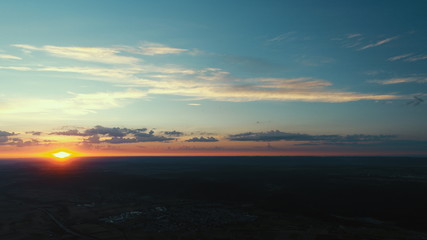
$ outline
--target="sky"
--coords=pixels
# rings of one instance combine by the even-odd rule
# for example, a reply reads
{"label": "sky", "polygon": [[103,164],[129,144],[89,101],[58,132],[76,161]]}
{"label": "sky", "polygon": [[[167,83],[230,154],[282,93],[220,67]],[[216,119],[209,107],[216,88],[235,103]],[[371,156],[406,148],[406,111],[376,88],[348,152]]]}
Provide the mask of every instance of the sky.
{"label": "sky", "polygon": [[406,155],[427,156],[427,28],[426,1],[313,1],[133,1],[129,0],[19,1],[2,0],[0,6],[0,157],[28,157],[57,148],[66,148],[88,155],[219,155],[278,155],[283,156],[306,155]]}

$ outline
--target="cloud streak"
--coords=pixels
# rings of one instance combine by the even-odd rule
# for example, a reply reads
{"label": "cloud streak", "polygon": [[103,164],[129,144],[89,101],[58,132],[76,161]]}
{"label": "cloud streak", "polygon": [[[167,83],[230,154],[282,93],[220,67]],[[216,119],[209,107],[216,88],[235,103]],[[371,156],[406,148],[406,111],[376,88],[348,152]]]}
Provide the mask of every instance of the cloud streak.
{"label": "cloud streak", "polygon": [[[32,108],[44,111],[57,108],[57,105],[61,105],[61,109],[69,109],[65,112],[81,114],[123,105],[126,100],[141,98],[151,95],[172,95],[189,97],[189,100],[197,100],[204,99],[218,101],[243,102],[254,101],[290,101],[313,102],[328,102],[333,103],[366,100],[387,100],[407,98],[408,97],[391,94],[361,93],[334,89],[332,82],[308,77],[290,78],[238,78],[219,68],[188,69],[173,65],[166,65],[162,66],[146,64],[141,66],[135,58],[117,54],[124,51],[145,55],[172,54],[184,53],[185,49],[172,48],[161,44],[143,43],[139,48],[119,47],[114,48],[62,47],[48,45],[41,47],[19,44],[13,45],[28,51],[43,51],[55,56],[95,62],[117,64],[117,66],[107,68],[102,67],[51,66],[35,65],[31,67],[27,66],[0,66],[0,69],[20,71],[56,72],[78,74],[85,80],[109,82],[119,87],[144,88],[144,91],[134,89],[125,92],[80,94],[69,92],[73,97],[55,102],[50,99],[34,99],[31,104]],[[378,42],[373,45],[378,46],[394,39],[395,37]],[[346,37],[352,39],[361,37],[357,34]],[[14,105],[21,107],[22,103]],[[38,106],[33,106],[38,102]]]}
{"label": "cloud streak", "polygon": [[383,85],[399,84],[404,83],[427,83],[427,78],[417,77],[408,77],[406,78],[394,78],[383,80],[373,80],[369,82],[380,84]]}
{"label": "cloud streak", "polygon": [[375,47],[383,45],[394,40],[398,38],[398,36],[394,36],[394,37],[387,38],[379,41],[378,42],[366,45],[363,47],[359,48],[359,50],[364,50]]}
{"label": "cloud streak", "polygon": [[163,94],[178,95],[192,97],[196,99],[208,99],[220,101],[242,102],[251,101],[292,101],[315,102],[345,102],[363,100],[379,100],[398,99],[402,97],[390,94],[367,94],[334,90],[325,88],[333,84],[327,81],[308,78],[285,79],[281,78],[266,78],[264,79],[231,79],[226,82],[217,82],[211,83],[190,81],[182,82],[178,81],[167,84],[160,84],[156,81],[148,91],[149,94]]}
{"label": "cloud streak", "polygon": [[398,55],[398,56],[391,57],[386,60],[390,61],[395,61],[403,59],[408,57],[414,54],[410,53],[407,53],[409,54]]}
{"label": "cloud streak", "polygon": [[0,54],[0,59],[13,60],[22,60],[22,58],[16,56],[4,54]]}
{"label": "cloud streak", "polygon": [[[118,84],[123,87],[146,88],[146,95],[159,94],[174,95],[190,97],[194,100],[206,99],[220,101],[242,102],[251,101],[292,101],[315,102],[346,102],[364,100],[383,100],[400,99],[406,97],[390,94],[371,94],[343,91],[331,89],[332,83],[328,81],[311,78],[238,78],[230,76],[225,72],[220,69],[214,68],[208,68],[197,71],[172,67],[157,67],[153,66],[153,70],[147,67],[121,68],[122,69],[93,68],[59,67],[40,67],[33,70],[38,71],[71,72],[80,74],[101,77],[96,79],[87,78],[91,80],[110,82]],[[151,71],[157,71],[167,75],[159,77],[155,76],[153,77],[141,78],[137,75],[144,74]],[[21,69],[12,67],[13,70],[24,71],[28,71],[28,68]],[[142,91],[138,95],[142,98]]]}
{"label": "cloud streak", "polygon": [[188,51],[188,49],[176,48],[170,47],[166,45],[157,43],[146,42],[142,42],[139,47],[135,48],[129,47],[122,47],[118,49],[136,54],[137,54],[149,56],[159,55],[172,54],[180,54]]}
{"label": "cloud streak", "polygon": [[90,93],[86,94],[69,92],[72,96],[68,98],[58,99],[30,98],[26,98],[22,99],[18,98],[8,98],[0,99],[3,103],[0,107],[0,113],[7,114],[32,113],[51,113],[51,112],[75,115],[82,115],[95,112],[101,110],[120,107],[129,104],[132,99],[140,99],[146,97],[146,92],[134,89],[127,89],[129,90],[118,92],[104,92]]}
{"label": "cloud streak", "polygon": [[427,59],[427,55],[415,55],[417,56],[413,56],[406,59],[404,61],[410,62],[414,62],[418,61],[425,60]]}
{"label": "cloud streak", "polygon": [[45,52],[57,57],[73,59],[83,61],[96,62],[110,64],[134,64],[140,61],[138,58],[127,56],[117,55],[121,52],[118,50],[113,48],[93,47],[66,47],[58,46],[46,45],[42,47],[36,47],[31,45],[21,44],[15,44],[11,46],[20,48],[27,51],[40,51]]}
{"label": "cloud streak", "polygon": [[388,58],[388,61],[395,61],[402,60],[406,62],[415,62],[425,60],[427,59],[427,55],[420,54],[416,55],[415,55],[412,53],[407,53],[409,54],[405,54],[392,57]]}

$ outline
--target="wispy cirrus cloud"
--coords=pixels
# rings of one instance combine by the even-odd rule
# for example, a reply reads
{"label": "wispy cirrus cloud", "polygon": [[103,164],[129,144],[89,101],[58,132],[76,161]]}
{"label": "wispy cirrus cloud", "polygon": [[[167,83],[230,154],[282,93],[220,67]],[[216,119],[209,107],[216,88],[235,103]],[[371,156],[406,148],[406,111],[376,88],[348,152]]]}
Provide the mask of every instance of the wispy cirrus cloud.
{"label": "wispy cirrus cloud", "polygon": [[0,66],[0,69],[7,70],[23,71],[33,71],[33,69],[29,67],[13,66]]}
{"label": "wispy cirrus cloud", "polygon": [[5,114],[36,113],[49,113],[54,112],[57,114],[61,113],[66,114],[79,115],[96,112],[98,110],[114,108],[123,106],[129,103],[130,100],[143,98],[146,96],[146,92],[134,89],[127,89],[129,90],[116,92],[100,92],[85,94],[69,92],[71,97],[60,99],[36,98],[6,98],[0,99],[2,102],[2,106],[0,106],[0,113]]}
{"label": "wispy cirrus cloud", "polygon": [[134,57],[118,55],[121,52],[118,50],[113,48],[95,47],[67,47],[47,45],[40,47],[36,47],[31,45],[21,44],[15,44],[11,46],[20,48],[27,51],[40,51],[45,52],[57,57],[73,59],[83,61],[96,62],[100,63],[115,64],[134,64],[140,61],[140,59]]}
{"label": "wispy cirrus cloud", "polygon": [[177,86],[172,82],[166,85],[154,87],[148,90],[149,94],[168,94],[192,97],[196,99],[208,99],[220,101],[242,102],[249,101],[292,101],[315,102],[345,102],[363,100],[377,100],[398,99],[403,97],[391,94],[368,94],[349,92],[329,89],[324,86],[332,85],[330,82],[319,80],[303,78],[299,79],[270,79],[239,79],[235,84],[225,83],[201,84],[196,82],[189,82],[188,85],[182,86],[182,82],[176,82]]}
{"label": "wispy cirrus cloud", "polygon": [[13,60],[22,60],[22,58],[20,57],[15,56],[11,55],[4,54],[0,54],[0,59]]}
{"label": "wispy cirrus cloud", "polygon": [[283,33],[276,36],[265,41],[268,43],[274,43],[286,41],[290,41],[297,40],[296,32],[285,32],[287,33]]}
{"label": "wispy cirrus cloud", "polygon": [[358,47],[361,45],[362,45],[364,38],[362,34],[358,33],[351,33],[343,35],[332,39],[331,40],[340,42],[344,48],[353,48]]}
{"label": "wispy cirrus cloud", "polygon": [[405,54],[392,57],[388,58],[388,61],[394,61],[401,60],[407,62],[413,62],[425,60],[427,59],[427,55],[420,54],[416,55],[415,55],[412,53],[407,53],[409,54]]}
{"label": "wispy cirrus cloud", "polygon": [[417,56],[413,56],[405,59],[404,61],[411,62],[419,61],[424,60],[426,60],[427,59],[427,55],[415,55]]}
{"label": "wispy cirrus cloud", "polygon": [[399,60],[404,59],[414,54],[412,53],[406,53],[408,54],[404,54],[388,58],[387,60],[390,61],[395,61]]}
{"label": "wispy cirrus cloud", "polygon": [[[230,101],[234,102],[255,101],[294,101],[317,102],[345,102],[363,100],[380,100],[399,99],[404,97],[391,94],[371,94],[343,91],[329,88],[334,84],[328,81],[311,78],[236,78],[229,75],[229,73],[217,68],[208,68],[200,70],[189,70],[173,67],[155,67],[152,69],[146,66],[140,68],[137,66],[132,68],[120,68],[116,69],[100,68],[58,67],[36,67],[32,69],[27,67],[23,68],[17,67],[5,67],[5,69],[24,71],[39,71],[66,72],[99,77],[95,79],[88,78],[87,80],[93,80],[110,82],[118,84],[123,87],[146,88],[146,94],[162,94],[184,96],[194,99],[207,99],[219,101]],[[161,71],[164,75],[160,77],[155,76],[140,78],[139,75],[144,74],[151,71]]]}
{"label": "wispy cirrus cloud", "polygon": [[[162,94],[188,97],[192,100],[206,99],[210,100],[239,102],[252,101],[292,101],[315,102],[344,102],[364,100],[382,100],[399,99],[404,97],[392,94],[359,93],[332,88],[332,82],[308,77],[292,78],[242,78],[234,77],[230,73],[218,68],[189,69],[176,65],[169,65],[137,64],[135,59],[117,54],[121,51],[132,51],[136,49],[100,48],[68,47],[46,46],[40,48],[30,45],[21,45],[16,46],[31,51],[44,51],[58,57],[66,57],[84,61],[97,61],[103,63],[114,63],[113,67],[44,66],[39,64],[20,66],[0,66],[0,69],[20,71],[55,72],[78,74],[80,79],[110,82],[119,87],[144,88],[144,95],[157,95]],[[171,54],[184,52],[184,49],[176,49],[157,44],[147,43],[139,48],[140,54]],[[99,96],[100,104],[92,103],[86,104],[93,109],[103,109],[99,106],[118,106],[115,95],[108,100],[109,96],[97,93],[92,97]],[[82,102],[89,100],[81,95],[75,95],[72,102]],[[48,105],[62,104],[62,102],[53,102],[46,99],[41,99]],[[345,37],[351,39],[361,37],[357,34]],[[136,63],[129,65],[123,65],[123,63]],[[142,97],[140,91],[138,98]],[[107,98],[102,101],[102,97]]]}
{"label": "wispy cirrus cloud", "polygon": [[111,92],[101,92],[85,94],[69,92],[73,97],[68,100],[66,100],[66,104],[73,107],[77,109],[76,113],[80,113],[82,111],[76,106],[82,106],[80,109],[90,111],[119,107],[123,105],[128,104],[130,99],[138,99],[146,97],[146,92],[134,89],[128,89],[127,91]]}
{"label": "wispy cirrus cloud", "polygon": [[362,37],[362,34],[358,33],[351,33],[353,34],[348,34],[347,33],[346,38],[351,39],[355,38]]}
{"label": "wispy cirrus cloud", "polygon": [[394,37],[387,38],[364,46],[360,48],[359,49],[359,50],[363,50],[379,46],[383,45],[394,40],[398,38],[398,36],[394,36]]}
{"label": "wispy cirrus cloud", "polygon": [[93,80],[120,83],[132,83],[137,82],[138,76],[142,74],[151,74],[148,76],[154,79],[176,77],[180,75],[191,75],[204,72],[204,70],[197,71],[192,69],[188,69],[175,66],[163,66],[145,65],[143,66],[121,67],[108,68],[104,67],[86,67],[64,66],[35,66],[31,67],[11,66],[0,66],[0,69],[8,70],[23,71],[48,72],[54,72],[74,74],[79,74],[84,77],[91,76],[99,78],[87,78],[87,80]]}
{"label": "wispy cirrus cloud", "polygon": [[390,42],[399,38],[399,36],[395,36],[376,41],[374,42],[370,41],[371,43],[368,42],[365,36],[360,33],[351,33],[335,38],[331,40],[338,41],[342,44],[344,48],[349,48],[356,49],[359,51],[380,46]]}
{"label": "wispy cirrus cloud", "polygon": [[394,78],[383,80],[374,80],[368,82],[384,85],[396,84],[405,83],[427,83],[427,78],[423,77],[408,77],[404,78]]}
{"label": "wispy cirrus cloud", "polygon": [[147,42],[143,42],[137,47],[130,47],[126,46],[122,47],[118,47],[118,49],[136,54],[144,55],[149,56],[159,55],[172,54],[180,54],[188,51],[188,49],[176,48],[168,46],[163,44],[157,43]]}

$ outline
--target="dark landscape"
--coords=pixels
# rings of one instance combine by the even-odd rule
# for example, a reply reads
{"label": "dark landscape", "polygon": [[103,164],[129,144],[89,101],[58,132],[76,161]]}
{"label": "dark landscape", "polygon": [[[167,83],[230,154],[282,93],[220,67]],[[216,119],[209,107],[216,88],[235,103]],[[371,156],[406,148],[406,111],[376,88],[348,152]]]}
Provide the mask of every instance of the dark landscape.
{"label": "dark landscape", "polygon": [[0,239],[203,239],[388,239],[427,239],[427,158],[389,157],[110,157],[106,158],[78,158],[65,163],[50,162],[44,159],[4,159],[0,161]]}

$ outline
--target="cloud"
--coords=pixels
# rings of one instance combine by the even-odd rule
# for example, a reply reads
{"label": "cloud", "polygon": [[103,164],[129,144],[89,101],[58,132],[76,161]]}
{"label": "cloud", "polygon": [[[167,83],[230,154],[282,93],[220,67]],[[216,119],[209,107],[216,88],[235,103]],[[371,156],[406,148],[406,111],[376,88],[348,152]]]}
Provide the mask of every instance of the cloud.
{"label": "cloud", "polygon": [[17,134],[13,132],[1,131],[0,129],[0,137],[6,137],[10,136],[17,135]]}
{"label": "cloud", "polygon": [[54,132],[50,133],[50,135],[54,135],[75,136],[88,136],[103,135],[113,137],[123,137],[129,134],[138,134],[146,131],[147,129],[146,128],[136,129],[123,128],[115,127],[109,128],[111,127],[104,127],[99,125],[95,126],[95,127],[87,129],[82,132],[77,129],[72,129],[65,131]]}
{"label": "cloud", "polygon": [[[78,108],[77,106],[84,106],[84,110],[89,111],[112,108],[113,107],[119,107],[128,103],[130,99],[138,99],[142,98],[146,96],[146,92],[134,89],[128,89],[127,91],[119,92],[103,92],[84,94],[68,92],[74,96],[66,101],[67,105],[72,106],[75,110],[77,107],[77,113],[83,110]],[[73,112],[73,109],[68,110]]]}
{"label": "cloud", "polygon": [[121,50],[130,52],[136,54],[151,56],[157,55],[172,54],[179,54],[188,51],[188,49],[176,48],[170,47],[163,44],[147,42],[142,42],[139,47],[135,48],[129,47],[128,46],[119,48]]}
{"label": "cloud", "polygon": [[103,142],[115,144],[128,143],[148,142],[167,142],[173,140],[175,140],[175,138],[170,138],[162,136],[156,136],[148,134],[144,136],[139,136],[132,138],[124,138],[114,137],[110,139],[104,140]]}
{"label": "cloud", "polygon": [[179,137],[183,135],[184,134],[183,132],[179,132],[179,131],[174,130],[172,131],[165,131],[164,134],[166,135]]}
{"label": "cloud", "polygon": [[39,136],[43,133],[39,131],[29,131],[27,132],[26,133],[26,134],[30,134],[34,136]]}
{"label": "cloud", "polygon": [[395,61],[403,59],[408,57],[414,54],[410,53],[407,53],[409,54],[405,54],[392,57],[388,58],[388,61]]}
{"label": "cloud", "polygon": [[82,115],[95,112],[99,110],[121,107],[129,103],[134,99],[139,99],[146,96],[146,92],[134,89],[128,89],[127,91],[117,92],[100,92],[83,94],[79,93],[68,92],[72,97],[60,99],[27,98],[22,99],[10,98],[5,98],[2,105],[0,108],[0,113],[16,114],[19,113],[47,113],[51,112],[75,115]]}
{"label": "cloud", "polygon": [[121,82],[121,80],[133,79],[135,74],[137,74],[139,71],[133,68],[112,68],[90,67],[56,67],[49,66],[45,67],[34,68],[30,70],[44,72],[53,72],[74,73],[92,76],[101,77],[100,81],[115,82]]}
{"label": "cloud", "polygon": [[[140,86],[146,82],[138,77],[136,77],[142,74],[155,73],[150,75],[150,77],[155,79],[154,81],[161,79],[176,78],[182,75],[189,75],[196,74],[197,70],[182,68],[173,65],[161,66],[149,65],[147,64],[143,66],[119,67],[112,68],[98,67],[75,67],[41,66],[31,67],[9,66],[0,66],[0,69],[20,71],[52,72],[69,73],[79,74],[83,76],[86,76],[85,80],[91,80],[107,82],[129,84],[127,85]],[[88,75],[91,78],[87,78]]]}
{"label": "cloud", "polygon": [[[152,95],[172,95],[189,97],[188,101],[205,99],[217,101],[243,102],[252,101],[291,101],[314,102],[346,102],[364,100],[382,100],[403,99],[408,97],[391,94],[359,93],[332,88],[332,82],[308,77],[290,78],[238,78],[221,69],[215,68],[205,68],[197,70],[184,68],[174,65],[159,66],[147,64],[143,65],[136,65],[118,66],[108,68],[98,67],[39,66],[27,67],[13,66],[0,68],[12,70],[25,71],[60,72],[81,74],[83,79],[113,83],[120,87],[130,87],[134,89],[122,92],[80,94],[69,92],[73,97],[56,101],[52,99],[30,99],[15,100],[19,103],[10,102],[8,107],[0,107],[0,112],[5,112],[6,108],[12,113],[12,109],[20,109],[32,112],[48,112],[54,109],[71,114],[85,114],[108,108],[124,106],[132,100]],[[81,47],[71,49],[64,47],[49,48],[45,47],[39,48],[29,45],[17,45],[24,49],[33,50],[51,51],[55,50],[70,53],[69,56],[73,56],[74,52],[89,52],[95,49],[79,51]],[[102,48],[101,51],[117,54],[115,51],[124,51],[126,50],[113,48]],[[146,91],[134,90],[136,88],[144,88]],[[150,44],[146,46],[155,46]]]}
{"label": "cloud", "polygon": [[186,105],[193,106],[199,106],[202,104],[194,103],[189,103]]}
{"label": "cloud", "polygon": [[96,144],[101,143],[100,136],[96,135],[92,136],[91,136],[83,140],[84,143],[92,143]]}
{"label": "cloud", "polygon": [[201,137],[197,138],[199,137],[195,137],[190,139],[184,140],[187,142],[218,142],[219,140],[213,137]]}
{"label": "cloud", "polygon": [[[89,68],[66,68],[44,67],[35,71],[67,71],[103,77],[99,79],[87,79],[92,80],[111,82],[122,83],[121,87],[142,87],[148,90],[144,92],[137,90],[129,90],[125,92],[109,93],[79,94],[75,94],[75,98],[70,99],[70,103],[86,99],[91,99],[97,97],[102,101],[94,101],[86,106],[92,106],[94,110],[108,108],[119,105],[118,98],[123,95],[122,99],[142,98],[147,95],[156,94],[162,94],[184,96],[191,97],[196,100],[203,99],[207,99],[221,101],[242,102],[247,101],[293,101],[316,102],[345,102],[363,100],[381,100],[400,99],[406,97],[389,94],[370,94],[350,92],[331,89],[332,83],[328,81],[310,78],[234,78],[230,76],[224,75],[220,69],[204,69],[192,77],[177,75],[182,73],[174,69],[166,68],[162,68],[157,71],[171,71],[170,75],[155,79],[143,78],[137,78],[138,69],[134,69],[106,70],[98,68],[93,69]],[[44,101],[39,105],[57,105],[62,102],[46,100],[35,100],[31,102]],[[81,115],[92,111],[84,111],[78,110]],[[85,105],[79,104],[82,109]],[[196,73],[192,71],[185,74]],[[219,76],[214,72],[220,72]],[[207,75],[206,72],[212,72]],[[110,95],[107,99],[106,95]],[[63,107],[60,109],[68,109]]]}
{"label": "cloud", "polygon": [[165,142],[175,140],[175,138],[160,136],[155,135],[153,129],[148,133],[144,133],[148,130],[145,128],[141,128],[135,129],[115,127],[104,127],[99,125],[92,128],[81,131],[76,129],[72,129],[65,131],[53,132],[49,135],[79,136],[88,137],[83,139],[82,143],[85,144],[111,143],[112,144],[130,143],[145,142]]}
{"label": "cloud", "polygon": [[285,40],[295,40],[297,39],[295,35],[297,33],[293,32],[286,32],[288,33],[284,33],[272,38],[267,40],[267,42],[281,42]]}
{"label": "cloud", "polygon": [[354,33],[352,34],[348,34],[347,33],[346,38],[350,39],[358,37],[361,37],[363,35],[359,33]]}
{"label": "cloud", "polygon": [[10,144],[9,140],[11,139],[8,137],[12,136],[17,135],[17,134],[13,132],[1,131],[0,129],[0,145],[3,145]]}
{"label": "cloud", "polygon": [[10,137],[13,136],[18,135],[18,134],[14,132],[0,131],[0,145],[10,145],[18,147],[22,147],[33,146],[43,144],[49,144],[50,142],[43,141],[42,143],[37,139],[24,140],[20,138],[16,137]]}
{"label": "cloud", "polygon": [[176,148],[176,150],[181,151],[215,151],[215,152],[220,151],[224,151],[237,150],[235,149],[227,149],[223,147],[216,146],[212,147],[205,147],[187,146],[183,146]]}
{"label": "cloud", "polygon": [[9,145],[13,145],[19,147],[26,147],[40,145],[40,141],[36,139],[26,140],[25,140],[18,138],[14,138],[7,144]]}
{"label": "cloud", "polygon": [[407,53],[409,54],[405,54],[392,57],[388,58],[388,61],[393,61],[402,60],[406,62],[414,62],[418,61],[425,60],[427,59],[427,55],[421,55],[423,54],[415,55],[415,57],[413,53]]}
{"label": "cloud", "polygon": [[64,47],[58,46],[46,45],[42,47],[36,47],[31,45],[19,44],[15,44],[11,46],[13,46],[29,51],[40,51],[48,53],[54,56],[59,57],[73,59],[83,61],[95,62],[111,64],[134,64],[140,61],[138,58],[127,56],[117,55],[121,52],[118,50],[113,48],[93,47]]}
{"label": "cloud", "polygon": [[363,35],[359,33],[352,33],[348,34],[342,35],[336,38],[330,39],[332,40],[341,42],[342,46],[345,48],[354,48],[359,46],[362,45],[362,42],[364,39]]}
{"label": "cloud", "polygon": [[425,60],[427,59],[427,55],[418,55],[411,57],[404,60],[405,61],[409,62],[413,62],[418,61]]}
{"label": "cloud", "polygon": [[66,131],[52,132],[48,134],[50,135],[54,135],[71,136],[88,136],[84,133],[79,132],[79,130],[75,129],[71,129]]}
{"label": "cloud", "polygon": [[413,82],[418,83],[427,83],[427,78],[417,77],[409,77],[405,78],[395,78],[384,80],[373,80],[369,82],[380,84],[383,85],[397,84],[404,83],[409,83]]}
{"label": "cloud", "polygon": [[8,70],[23,71],[32,71],[33,69],[28,67],[12,66],[0,66],[0,69]]}
{"label": "cloud", "polygon": [[0,59],[13,60],[22,60],[22,58],[16,56],[4,54],[0,54]]}
{"label": "cloud", "polygon": [[123,137],[130,133],[137,132],[127,128],[123,128],[115,127],[112,128],[100,126],[98,125],[93,128],[85,130],[84,133],[85,135],[90,136],[101,134],[102,135],[106,135],[112,137]]}
{"label": "cloud", "polygon": [[375,43],[369,44],[363,47],[359,48],[359,50],[364,50],[366,49],[375,47],[380,46],[387,43],[392,41],[398,38],[398,36],[394,36],[394,37],[387,38],[379,41]]}
{"label": "cloud", "polygon": [[296,133],[283,132],[278,130],[273,130],[266,132],[249,132],[237,134],[229,135],[228,138],[231,141],[262,141],[266,142],[277,141],[305,141],[312,142],[309,144],[333,144],[337,145],[344,144],[349,144],[368,143],[373,142],[384,141],[392,139],[396,137],[392,135],[367,135],[363,134],[347,135],[315,135]]}
{"label": "cloud", "polygon": [[333,83],[327,81],[308,78],[285,79],[281,78],[259,78],[257,79],[229,79],[227,82],[201,83],[189,81],[184,82],[169,82],[169,84],[154,83],[152,88],[148,90],[148,94],[165,94],[178,95],[192,97],[196,99],[208,99],[220,101],[242,102],[251,101],[263,101],[267,100],[276,101],[293,101],[316,102],[345,102],[363,100],[385,100],[402,98],[401,96],[386,94],[367,94],[325,89]]}

